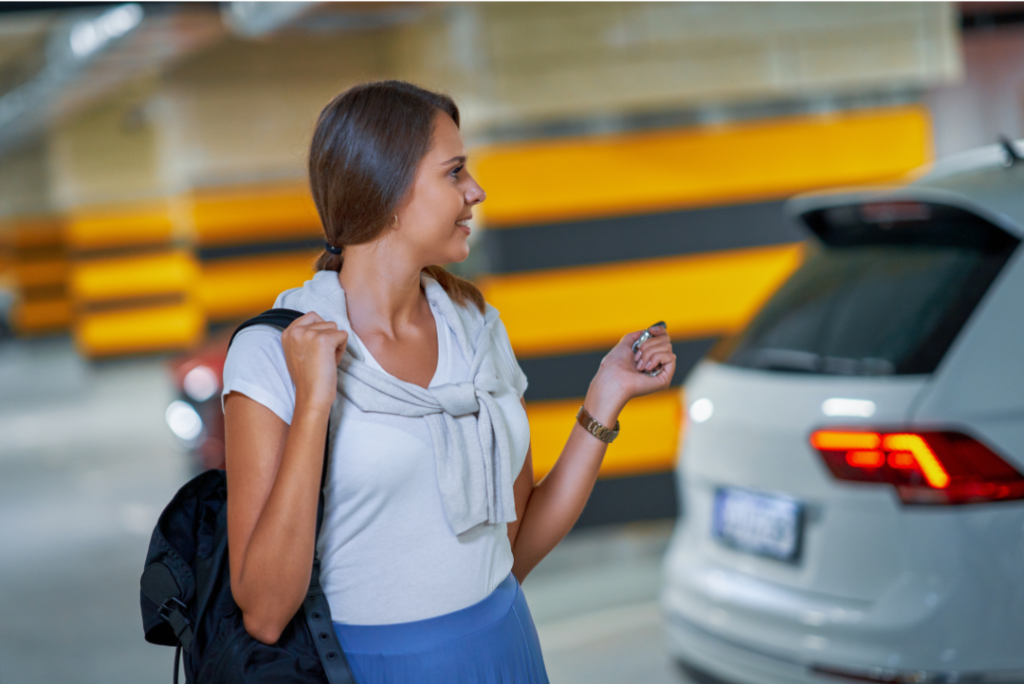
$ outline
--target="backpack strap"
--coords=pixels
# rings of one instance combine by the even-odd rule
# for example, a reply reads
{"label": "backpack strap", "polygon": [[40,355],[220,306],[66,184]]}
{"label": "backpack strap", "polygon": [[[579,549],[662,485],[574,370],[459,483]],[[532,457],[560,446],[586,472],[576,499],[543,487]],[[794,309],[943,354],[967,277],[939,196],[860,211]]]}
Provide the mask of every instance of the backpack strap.
{"label": "backpack strap", "polygon": [[[229,341],[228,347],[229,349],[235,338],[243,329],[258,325],[265,325],[278,328],[283,332],[291,323],[305,314],[296,310],[284,308],[274,308],[266,311],[241,323],[234,331]],[[316,537],[318,540],[323,517],[324,504],[323,489],[326,482],[328,468],[330,435],[328,434],[325,444],[324,456],[321,477],[321,482],[316,527]],[[315,567],[314,580],[319,576]]]}
{"label": "backpack strap", "polygon": [[247,328],[257,325],[266,325],[278,328],[283,331],[295,320],[305,314],[295,310],[284,308],[275,308],[266,311],[241,323],[234,331],[229,341],[228,347],[230,347],[238,333]]}
{"label": "backpack strap", "polygon": [[[316,543],[309,587],[303,605],[305,619],[328,680],[329,684],[356,684],[332,624],[328,602],[320,584],[320,561]],[[268,325],[283,330],[304,313],[294,310],[281,308],[268,310],[244,322],[236,328],[229,342],[229,347],[239,332],[254,325]],[[330,450],[330,436],[329,431],[325,441],[316,523],[316,540],[318,541],[322,525],[325,505],[324,488],[328,470]]]}

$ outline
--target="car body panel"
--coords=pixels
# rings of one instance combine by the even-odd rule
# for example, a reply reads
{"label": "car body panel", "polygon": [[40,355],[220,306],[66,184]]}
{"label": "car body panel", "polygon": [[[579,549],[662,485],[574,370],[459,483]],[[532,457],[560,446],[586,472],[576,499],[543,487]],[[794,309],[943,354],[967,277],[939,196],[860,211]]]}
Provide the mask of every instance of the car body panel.
{"label": "car body panel", "polygon": [[966,328],[953,344],[939,369],[941,391],[925,391],[913,419],[920,425],[965,425],[1004,458],[1024,472],[1024,342],[1024,249],[1018,249],[974,313]]}

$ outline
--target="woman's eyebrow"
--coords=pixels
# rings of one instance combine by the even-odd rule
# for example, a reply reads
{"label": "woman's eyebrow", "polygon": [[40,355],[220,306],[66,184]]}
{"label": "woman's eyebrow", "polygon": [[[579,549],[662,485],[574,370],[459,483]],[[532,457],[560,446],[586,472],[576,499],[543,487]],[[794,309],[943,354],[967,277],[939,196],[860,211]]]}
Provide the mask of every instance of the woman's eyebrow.
{"label": "woman's eyebrow", "polygon": [[466,164],[467,156],[456,156],[442,163],[441,166],[446,166],[456,162],[462,164]]}

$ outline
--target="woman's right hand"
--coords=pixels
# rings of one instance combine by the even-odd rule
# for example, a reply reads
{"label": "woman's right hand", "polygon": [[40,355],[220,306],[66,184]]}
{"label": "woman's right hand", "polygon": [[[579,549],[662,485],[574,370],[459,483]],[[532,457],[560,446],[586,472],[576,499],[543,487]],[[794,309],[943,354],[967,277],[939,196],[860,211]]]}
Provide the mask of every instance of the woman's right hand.
{"label": "woman's right hand", "polygon": [[296,401],[329,408],[334,402],[337,390],[337,367],[347,346],[348,332],[339,330],[336,323],[324,321],[316,312],[309,312],[291,323],[282,333],[282,343],[289,372],[296,387]]}

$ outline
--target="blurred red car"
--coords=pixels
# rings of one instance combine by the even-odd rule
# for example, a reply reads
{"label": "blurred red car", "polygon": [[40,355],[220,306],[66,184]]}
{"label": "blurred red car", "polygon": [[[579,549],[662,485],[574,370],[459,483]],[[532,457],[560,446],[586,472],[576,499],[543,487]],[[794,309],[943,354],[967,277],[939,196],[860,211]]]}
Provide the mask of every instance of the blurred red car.
{"label": "blurred red car", "polygon": [[214,336],[200,349],[171,361],[168,367],[178,396],[168,407],[165,414],[167,424],[181,445],[189,452],[193,469],[198,472],[214,468],[224,469],[224,420],[220,398],[222,386],[222,375],[228,344],[232,330],[228,330]]}

